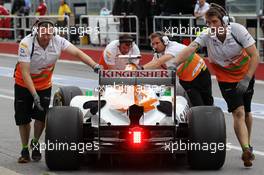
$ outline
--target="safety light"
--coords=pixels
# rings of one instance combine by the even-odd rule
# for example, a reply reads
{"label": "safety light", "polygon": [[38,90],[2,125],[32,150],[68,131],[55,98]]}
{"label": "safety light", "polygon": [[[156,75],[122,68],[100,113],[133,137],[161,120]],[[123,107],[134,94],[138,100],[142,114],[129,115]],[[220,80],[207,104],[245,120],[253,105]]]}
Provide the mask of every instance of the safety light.
{"label": "safety light", "polygon": [[130,140],[133,144],[138,145],[142,143],[142,140],[144,136],[144,133],[143,128],[137,126],[137,127],[130,128],[129,130],[129,134]]}

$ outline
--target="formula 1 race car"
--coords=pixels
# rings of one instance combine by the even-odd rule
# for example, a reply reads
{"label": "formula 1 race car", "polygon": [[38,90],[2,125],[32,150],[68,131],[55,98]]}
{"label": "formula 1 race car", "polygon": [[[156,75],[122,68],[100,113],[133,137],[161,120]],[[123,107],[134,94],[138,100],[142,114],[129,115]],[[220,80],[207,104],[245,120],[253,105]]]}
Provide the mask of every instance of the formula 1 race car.
{"label": "formula 1 race car", "polygon": [[188,162],[191,168],[198,169],[220,169],[223,165],[225,161],[226,147],[226,132],[224,114],[220,108],[213,106],[206,106],[192,107],[186,96],[176,82],[176,74],[175,70],[135,70],[134,64],[128,64],[125,70],[104,70],[99,73],[99,86],[95,93],[86,95],[83,94],[80,88],[72,86],[60,87],[54,95],[53,106],[49,110],[47,114],[45,142],[46,144],[45,155],[46,163],[49,169],[53,170],[64,169],[77,169],[80,165],[81,155],[96,155],[97,159],[101,158],[103,154],[110,154],[113,156],[120,154],[124,155],[129,154],[164,154],[173,155],[181,153],[187,153]]}

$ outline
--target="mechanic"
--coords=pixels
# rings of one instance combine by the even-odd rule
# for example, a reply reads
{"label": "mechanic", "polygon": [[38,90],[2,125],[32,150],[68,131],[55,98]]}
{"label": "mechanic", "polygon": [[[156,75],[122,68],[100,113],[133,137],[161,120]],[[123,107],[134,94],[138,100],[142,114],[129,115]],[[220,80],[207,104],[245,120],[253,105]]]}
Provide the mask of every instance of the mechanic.
{"label": "mechanic", "polygon": [[185,49],[175,58],[174,63],[179,64],[189,58],[187,57],[197,51],[201,47],[207,47],[209,55],[208,58],[215,74],[223,97],[228,105],[228,111],[232,113],[234,121],[234,129],[241,146],[243,152],[241,157],[245,167],[250,167],[255,157],[253,153],[253,149],[251,145],[251,133],[252,125],[251,102],[254,91],[254,84],[255,80],[254,75],[259,62],[259,54],[256,48],[254,40],[245,27],[237,23],[230,23],[228,15],[224,8],[216,4],[211,3],[209,11],[208,9],[205,16],[209,28],[198,37]]}
{"label": "mechanic", "polygon": [[[201,57],[196,54],[192,54],[185,62],[178,66],[177,74],[179,78],[180,83],[187,93],[193,106],[209,105],[213,105],[213,101],[211,85],[211,76],[204,61]],[[173,58],[177,56],[183,49],[188,47],[184,45],[174,41],[170,41],[168,37],[163,34],[165,33],[159,32],[155,32],[150,35],[151,45],[154,50],[154,56],[152,61],[148,63],[143,66],[144,69],[148,69],[165,68],[165,69],[174,65],[172,62]]]}
{"label": "mechanic", "polygon": [[38,141],[45,127],[45,116],[49,107],[52,87],[51,79],[56,62],[62,51],[64,51],[76,57],[89,66],[93,68],[96,73],[102,68],[88,56],[68,41],[58,35],[54,31],[54,25],[52,21],[44,20],[36,22],[33,26],[32,33],[24,38],[19,45],[18,56],[18,62],[14,74],[15,82],[14,89],[15,99],[14,104],[16,125],[18,126],[22,144],[22,148],[21,155],[18,160],[19,163],[26,163],[30,161],[30,157],[28,145],[30,134],[30,127],[31,119],[35,119],[34,126],[34,136],[30,144],[32,151],[32,160],[37,161],[41,160],[40,145]]}
{"label": "mechanic", "polygon": [[[140,55],[140,51],[138,47],[133,41],[133,37],[127,34],[122,34],[124,35],[120,35],[118,40],[115,40],[111,42],[107,45],[100,58],[99,63],[100,64],[102,65],[104,69],[109,69],[124,70],[127,63],[128,63],[127,60],[118,58],[119,55]],[[133,63],[137,65],[139,64],[139,59],[137,60],[132,60]]]}

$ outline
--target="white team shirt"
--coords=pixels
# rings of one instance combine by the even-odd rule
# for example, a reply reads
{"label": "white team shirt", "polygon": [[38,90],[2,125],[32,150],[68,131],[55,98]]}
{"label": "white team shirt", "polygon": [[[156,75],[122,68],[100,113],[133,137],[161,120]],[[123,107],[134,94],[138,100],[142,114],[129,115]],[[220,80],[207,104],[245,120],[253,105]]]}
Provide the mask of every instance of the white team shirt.
{"label": "white team shirt", "polygon": [[[119,49],[119,40],[115,40],[111,42],[106,46],[106,47],[103,53],[105,63],[112,66],[115,66],[115,69],[122,70],[124,70],[127,63],[128,63],[127,60],[123,59],[119,59],[118,56],[118,55],[122,55]],[[128,53],[126,54],[129,55],[140,55],[140,51],[137,45],[133,43],[132,47]],[[133,60],[133,63],[138,64],[139,64],[139,60]]]}
{"label": "white team shirt", "polygon": [[[221,65],[222,67],[227,66],[234,62],[233,58],[234,59],[242,53],[242,49],[251,46],[255,43],[255,41],[245,27],[240,24],[236,23],[230,23],[228,32],[227,32],[225,41],[223,43],[214,35],[210,35],[208,31],[208,30],[201,33],[201,35],[197,37],[194,41],[198,43],[201,47],[207,47],[208,53],[208,58],[210,62]],[[241,44],[242,44],[243,48],[239,45],[231,34],[232,33]]]}
{"label": "white team shirt", "polygon": [[197,13],[203,15],[203,19],[205,20],[205,17],[204,16],[207,11],[208,9],[209,11],[210,6],[206,1],[204,5],[200,7],[200,6],[198,2],[195,6],[194,13]]}
{"label": "white team shirt", "polygon": [[[178,57],[177,56],[186,46],[177,42],[173,41],[169,41],[168,45],[166,47],[164,52],[162,53],[155,53],[153,59],[157,59],[164,55],[168,54],[174,57]],[[170,66],[174,67],[175,65],[173,61],[173,59],[170,60],[165,63],[167,67],[171,67]]]}
{"label": "white team shirt", "polygon": [[[30,35],[26,36],[20,43],[18,57],[19,55],[18,61],[21,62],[30,62],[30,73],[33,74],[37,74],[41,73],[43,69],[45,69],[51,65],[55,64],[57,60],[60,56],[61,52],[67,48],[71,43],[67,40],[63,38],[58,35],[54,36],[50,41],[46,49],[44,50],[39,44],[36,37],[35,37],[30,34]],[[30,57],[32,50],[33,38],[34,40],[34,51],[31,59]]]}

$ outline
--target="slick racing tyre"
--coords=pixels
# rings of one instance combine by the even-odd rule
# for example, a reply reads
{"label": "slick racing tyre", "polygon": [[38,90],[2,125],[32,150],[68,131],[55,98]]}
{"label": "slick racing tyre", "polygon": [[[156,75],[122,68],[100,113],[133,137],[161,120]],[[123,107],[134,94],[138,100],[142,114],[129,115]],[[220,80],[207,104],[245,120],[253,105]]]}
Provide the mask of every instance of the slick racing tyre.
{"label": "slick racing tyre", "polygon": [[61,87],[55,92],[53,100],[53,106],[69,106],[72,99],[74,97],[78,95],[83,95],[81,89],[79,87],[73,86],[64,86],[62,87]]}
{"label": "slick racing tyre", "polygon": [[47,167],[52,170],[59,170],[78,169],[80,165],[81,154],[78,149],[71,149],[74,144],[76,148],[76,146],[83,142],[83,118],[82,113],[79,109],[75,107],[58,106],[50,108],[47,114],[46,128],[45,141],[46,148],[45,149],[45,158]]}
{"label": "slick racing tyre", "polygon": [[188,148],[188,161],[191,168],[196,169],[220,169],[223,165],[225,161],[226,151],[226,127],[225,123],[224,114],[220,108],[213,106],[199,106],[190,108],[189,112],[187,115],[189,123],[188,124],[189,135]]}

